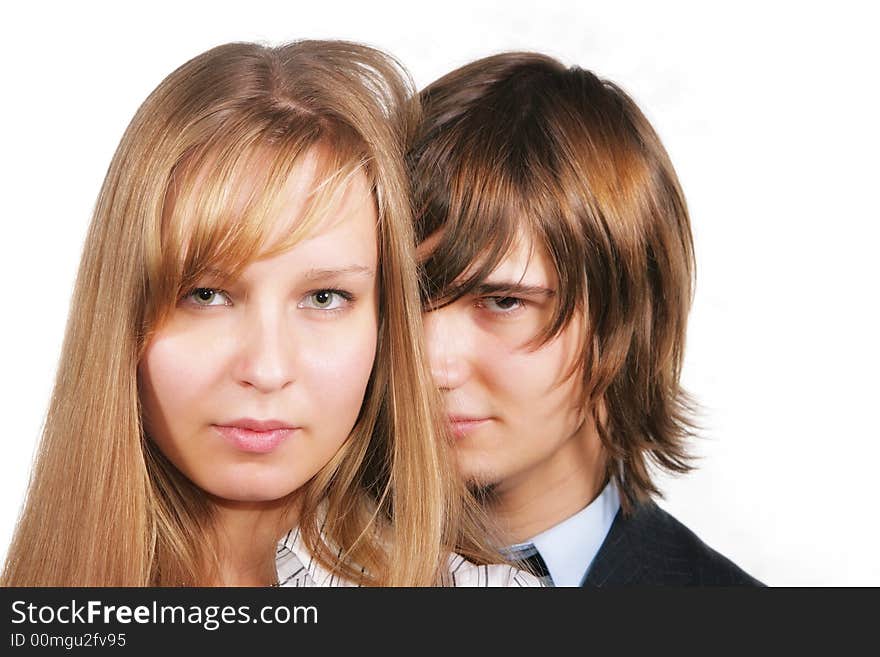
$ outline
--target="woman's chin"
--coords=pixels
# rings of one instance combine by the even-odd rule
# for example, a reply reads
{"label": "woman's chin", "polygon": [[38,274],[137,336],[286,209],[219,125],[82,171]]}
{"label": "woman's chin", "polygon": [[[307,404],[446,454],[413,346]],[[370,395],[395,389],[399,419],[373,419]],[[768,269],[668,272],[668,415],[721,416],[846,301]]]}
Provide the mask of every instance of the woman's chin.
{"label": "woman's chin", "polygon": [[200,485],[201,488],[219,503],[269,503],[279,501],[290,495],[300,487],[284,481],[277,482],[266,478],[219,482],[211,482],[207,485]]}

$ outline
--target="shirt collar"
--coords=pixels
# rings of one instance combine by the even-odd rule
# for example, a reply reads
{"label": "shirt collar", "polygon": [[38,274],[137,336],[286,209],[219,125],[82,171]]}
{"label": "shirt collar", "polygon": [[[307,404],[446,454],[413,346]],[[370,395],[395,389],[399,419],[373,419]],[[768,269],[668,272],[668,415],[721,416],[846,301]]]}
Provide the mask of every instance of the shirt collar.
{"label": "shirt collar", "polygon": [[[301,536],[299,528],[294,528],[278,542],[276,553],[276,572],[278,585],[284,587],[323,586],[357,586],[341,578],[336,574],[328,570],[308,551]],[[342,550],[340,549],[337,557],[341,556]],[[325,539],[322,529],[321,538]]]}
{"label": "shirt collar", "polygon": [[620,500],[617,488],[610,480],[598,497],[583,509],[567,519],[534,537],[529,541],[536,546],[546,564],[555,586],[579,586],[609,531],[620,506]]}

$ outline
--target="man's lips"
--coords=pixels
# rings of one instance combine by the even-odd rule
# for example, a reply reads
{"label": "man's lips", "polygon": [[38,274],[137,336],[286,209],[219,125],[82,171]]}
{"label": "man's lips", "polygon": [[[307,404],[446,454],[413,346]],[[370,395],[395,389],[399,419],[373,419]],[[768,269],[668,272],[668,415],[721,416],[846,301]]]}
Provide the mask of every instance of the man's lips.
{"label": "man's lips", "polygon": [[448,421],[453,434],[457,437],[462,437],[482,426],[488,423],[492,417],[466,416],[449,416]]}
{"label": "man's lips", "polygon": [[267,453],[273,451],[282,442],[296,431],[298,427],[276,420],[258,420],[246,418],[212,425],[215,430],[239,450],[254,453]]}

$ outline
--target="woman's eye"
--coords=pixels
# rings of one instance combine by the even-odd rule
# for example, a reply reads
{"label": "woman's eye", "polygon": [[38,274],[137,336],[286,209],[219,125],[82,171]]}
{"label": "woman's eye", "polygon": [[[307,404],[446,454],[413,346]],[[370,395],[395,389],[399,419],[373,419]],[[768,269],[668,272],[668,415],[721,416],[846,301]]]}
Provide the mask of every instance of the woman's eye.
{"label": "woman's eye", "polygon": [[522,300],[516,297],[503,297],[495,296],[493,297],[485,297],[480,300],[480,306],[491,312],[500,314],[509,313],[525,305]]}
{"label": "woman's eye", "polygon": [[319,290],[308,294],[300,304],[300,308],[309,308],[323,310],[335,310],[343,308],[351,299],[350,295],[337,290]]}
{"label": "woman's eye", "polygon": [[224,306],[231,305],[229,298],[225,292],[212,288],[196,288],[186,296],[196,305],[203,306]]}

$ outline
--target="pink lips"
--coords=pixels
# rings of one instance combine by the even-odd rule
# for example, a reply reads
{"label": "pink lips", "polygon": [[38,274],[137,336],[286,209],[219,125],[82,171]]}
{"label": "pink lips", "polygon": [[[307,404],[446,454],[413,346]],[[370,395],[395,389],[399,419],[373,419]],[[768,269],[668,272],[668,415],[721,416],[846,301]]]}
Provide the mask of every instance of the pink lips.
{"label": "pink lips", "polygon": [[279,444],[294,433],[297,428],[282,422],[273,420],[261,421],[248,418],[244,418],[227,423],[213,425],[214,429],[241,451],[256,453],[268,453],[277,448]]}
{"label": "pink lips", "polygon": [[489,422],[491,418],[484,417],[480,418],[476,417],[449,416],[449,421],[452,432],[454,436],[461,438],[483,425]]}

